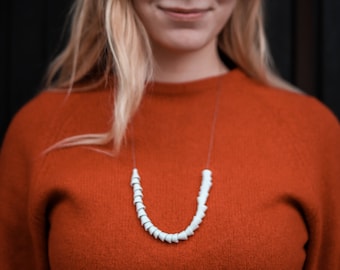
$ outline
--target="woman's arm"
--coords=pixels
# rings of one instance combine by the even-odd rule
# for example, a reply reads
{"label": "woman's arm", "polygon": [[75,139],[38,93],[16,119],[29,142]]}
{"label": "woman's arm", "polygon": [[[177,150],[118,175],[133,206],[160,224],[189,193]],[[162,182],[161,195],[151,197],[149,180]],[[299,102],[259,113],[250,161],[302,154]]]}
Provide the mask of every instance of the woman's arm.
{"label": "woman's arm", "polygon": [[29,163],[25,156],[25,147],[23,138],[25,135],[25,129],[19,121],[14,121],[11,125],[6,136],[1,150],[0,161],[0,252],[0,261],[1,269],[35,269],[34,264],[34,251],[28,221],[29,179]]}

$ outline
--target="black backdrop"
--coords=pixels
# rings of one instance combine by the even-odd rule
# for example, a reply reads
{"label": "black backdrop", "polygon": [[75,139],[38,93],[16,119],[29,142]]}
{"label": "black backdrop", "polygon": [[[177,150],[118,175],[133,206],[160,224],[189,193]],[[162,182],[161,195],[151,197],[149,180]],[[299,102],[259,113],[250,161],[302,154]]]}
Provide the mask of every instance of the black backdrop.
{"label": "black backdrop", "polygon": [[[266,25],[271,49],[278,69],[283,77],[307,92],[317,97],[333,110],[336,115],[340,118],[340,52],[340,0],[266,0],[266,7],[267,14]],[[0,115],[0,142],[10,120],[18,109],[41,89],[43,76],[48,63],[62,47],[64,41],[61,37],[61,33],[68,31],[64,28],[66,15],[73,0],[13,0],[9,1],[1,1],[0,8]]]}

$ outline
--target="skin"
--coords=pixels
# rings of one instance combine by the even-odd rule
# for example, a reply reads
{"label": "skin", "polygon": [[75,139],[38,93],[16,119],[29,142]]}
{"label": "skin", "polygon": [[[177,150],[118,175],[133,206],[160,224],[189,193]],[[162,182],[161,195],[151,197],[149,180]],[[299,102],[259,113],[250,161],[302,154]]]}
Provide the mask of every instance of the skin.
{"label": "skin", "polygon": [[216,76],[228,71],[226,67],[222,64],[217,52],[217,39],[218,35],[229,19],[235,6],[237,0],[133,0],[133,4],[136,12],[149,35],[153,49],[154,56],[155,80],[165,82],[181,82],[200,79],[207,77]]}

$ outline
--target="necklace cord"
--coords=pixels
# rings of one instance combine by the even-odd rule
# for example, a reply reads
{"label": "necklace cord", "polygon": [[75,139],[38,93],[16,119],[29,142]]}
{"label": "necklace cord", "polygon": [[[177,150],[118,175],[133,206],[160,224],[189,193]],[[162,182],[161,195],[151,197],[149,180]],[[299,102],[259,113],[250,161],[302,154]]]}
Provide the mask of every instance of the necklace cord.
{"label": "necklace cord", "polygon": [[209,168],[210,166],[212,152],[214,143],[216,126],[218,115],[219,107],[221,92],[221,85],[222,75],[218,80],[216,88],[217,88],[216,95],[215,108],[214,112],[213,117],[211,128],[209,143],[208,153],[207,158],[206,168]]}
{"label": "necklace cord", "polygon": [[183,231],[173,234],[165,232],[156,227],[148,216],[146,210],[143,200],[143,192],[136,164],[136,156],[134,135],[134,126],[131,124],[131,137],[132,135],[131,143],[132,159],[134,168],[132,172],[131,180],[130,184],[133,190],[133,204],[135,205],[137,216],[140,221],[142,226],[151,236],[164,242],[173,243],[180,243],[178,242],[187,240],[190,236],[194,235],[194,231],[198,229],[206,214],[207,207],[206,203],[209,196],[209,192],[212,185],[212,172],[208,169],[210,164],[213,147],[218,113],[221,93],[221,87],[222,75],[216,83],[216,92],[215,109],[214,109],[209,141],[206,169],[202,171],[202,179],[199,193],[197,199],[197,209],[190,224]]}
{"label": "necklace cord", "polygon": [[132,136],[131,144],[132,160],[133,164],[133,168],[136,168],[136,156],[135,145],[135,141],[134,137],[135,139],[134,132],[134,127],[135,126],[131,125],[131,138]]}

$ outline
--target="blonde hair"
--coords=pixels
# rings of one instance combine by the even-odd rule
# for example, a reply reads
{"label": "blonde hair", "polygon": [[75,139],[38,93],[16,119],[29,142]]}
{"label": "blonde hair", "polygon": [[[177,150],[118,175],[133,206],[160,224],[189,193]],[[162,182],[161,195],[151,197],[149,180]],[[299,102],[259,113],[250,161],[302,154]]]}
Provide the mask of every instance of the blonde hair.
{"label": "blonde hair", "polygon": [[[63,147],[79,145],[102,145],[113,141],[113,152],[119,152],[129,121],[139,106],[142,98],[145,85],[152,78],[152,52],[147,33],[135,12],[131,0],[76,0],[73,9],[73,16],[69,41],[63,52],[51,63],[47,79],[49,87],[67,88],[71,91],[86,91],[97,88],[100,84],[114,87],[114,99],[112,127],[107,133],[99,134],[85,134],[67,138],[57,143],[54,147]],[[219,36],[219,49],[228,56],[249,76],[265,84],[283,88],[291,87],[272,72],[270,57],[265,36],[264,30],[261,0],[238,0],[231,17]],[[86,62],[78,60],[86,57]]]}

